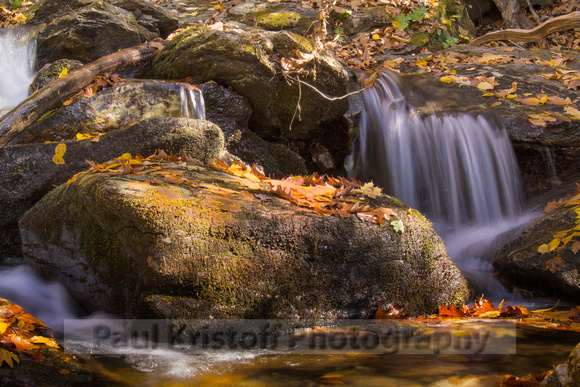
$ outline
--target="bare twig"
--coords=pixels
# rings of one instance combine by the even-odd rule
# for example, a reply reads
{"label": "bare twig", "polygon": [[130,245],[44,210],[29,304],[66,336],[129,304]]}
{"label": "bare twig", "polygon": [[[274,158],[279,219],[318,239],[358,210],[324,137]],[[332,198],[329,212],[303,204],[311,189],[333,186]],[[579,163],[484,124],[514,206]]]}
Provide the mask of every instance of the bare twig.
{"label": "bare twig", "polygon": [[293,80],[306,85],[314,90],[324,98],[331,101],[340,100],[359,93],[363,91],[365,89],[360,89],[346,94],[342,96],[336,97],[332,97],[327,95],[319,90],[314,86],[302,80],[287,75],[287,77]]}

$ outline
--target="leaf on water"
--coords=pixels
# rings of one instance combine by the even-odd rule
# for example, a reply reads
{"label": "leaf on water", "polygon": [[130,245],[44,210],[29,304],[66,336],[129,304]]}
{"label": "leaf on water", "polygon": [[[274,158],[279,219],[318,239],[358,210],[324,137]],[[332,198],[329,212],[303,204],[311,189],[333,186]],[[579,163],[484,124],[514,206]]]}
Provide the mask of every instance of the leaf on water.
{"label": "leaf on water", "polygon": [[395,220],[390,223],[394,230],[397,232],[403,233],[405,230],[404,224],[403,224],[402,220]]}
{"label": "leaf on water", "polygon": [[542,270],[549,271],[553,273],[557,272],[558,271],[567,266],[566,262],[560,257],[556,257],[549,260],[545,261],[542,267]]}
{"label": "leaf on water", "polygon": [[2,366],[4,362],[13,369],[13,361],[15,361],[19,363],[19,359],[18,355],[10,351],[0,347],[0,366]]}

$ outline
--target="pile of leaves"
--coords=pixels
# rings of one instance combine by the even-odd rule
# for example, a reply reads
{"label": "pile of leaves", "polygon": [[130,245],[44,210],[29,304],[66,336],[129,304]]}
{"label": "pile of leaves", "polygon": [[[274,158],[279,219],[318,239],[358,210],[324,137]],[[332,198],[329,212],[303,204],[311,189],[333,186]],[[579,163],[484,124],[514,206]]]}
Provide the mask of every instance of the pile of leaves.
{"label": "pile of leaves", "polygon": [[33,3],[29,1],[13,1],[8,9],[4,6],[0,6],[0,27],[2,24],[9,25],[17,25],[26,23],[27,17],[21,12],[26,8],[30,7]]}
{"label": "pile of leaves", "polygon": [[[559,231],[554,234],[552,239],[549,243],[540,245],[537,251],[542,254],[544,254],[563,249],[569,244],[570,250],[576,255],[580,249],[580,183],[576,183],[576,187],[574,194],[562,199],[549,202],[544,209],[546,213],[551,212],[560,207],[568,207],[576,212],[576,217],[575,226],[569,229]],[[553,272],[567,264],[559,256],[546,262],[545,269]]]}
{"label": "pile of leaves", "polygon": [[[508,88],[498,89],[500,85],[495,76],[488,77],[484,76],[469,77],[456,75],[460,66],[473,65],[472,70],[477,66],[502,65],[511,63],[518,64],[533,64],[545,66],[550,72],[538,74],[544,78],[560,82],[568,89],[574,91],[580,89],[580,72],[567,68],[566,64],[573,56],[554,53],[550,59],[518,57],[509,54],[512,48],[508,48],[504,50],[507,54],[494,54],[486,53],[482,55],[467,55],[457,52],[434,54],[422,56],[409,64],[420,68],[430,73],[444,83],[456,83],[462,86],[475,87],[482,91],[482,96],[498,98],[498,102],[492,103],[492,107],[498,106],[507,100],[529,106],[555,105],[562,111],[554,111],[529,114],[529,122],[537,126],[546,126],[546,122],[554,122],[558,119],[568,122],[580,119],[580,112],[579,101],[557,95],[550,95],[542,93],[534,95],[530,93],[519,94],[517,82],[513,82]],[[391,61],[391,65],[399,66],[402,61],[395,63]]]}
{"label": "pile of leaves", "polygon": [[[210,166],[228,172],[236,177],[236,181],[249,190],[258,191],[253,193],[246,190],[239,192],[179,176],[186,171],[187,164],[195,164],[195,160],[187,155],[168,155],[162,150],[147,158],[138,154],[134,157],[128,153],[107,162],[99,164],[87,160],[91,166],[88,172],[81,172],[73,176],[67,183],[80,182],[89,174],[94,173],[109,176],[136,174],[158,174],[164,179],[153,179],[147,182],[152,185],[175,184],[184,185],[194,192],[205,189],[221,195],[240,194],[246,199],[268,200],[268,196],[258,192],[263,190],[277,195],[296,205],[323,216],[337,216],[344,219],[354,215],[366,222],[392,226],[395,231],[402,233],[405,229],[402,221],[394,210],[384,207],[374,208],[368,202],[368,198],[373,199],[382,195],[382,189],[370,182],[365,184],[353,178],[333,177],[325,175],[293,176],[282,179],[276,179],[265,176],[261,168],[254,165],[250,167],[239,161],[234,161],[230,164],[220,159]],[[53,161],[58,164],[64,163],[65,144],[57,144]],[[234,211],[233,207],[224,209]]]}
{"label": "pile of leaves", "polygon": [[521,325],[560,330],[580,332],[580,306],[567,310],[556,309],[556,306],[545,309],[531,310],[519,305],[510,306],[502,301],[497,308],[488,300],[482,296],[474,301],[472,306],[462,304],[457,307],[440,305],[438,314],[427,316],[421,316],[411,319],[401,304],[394,304],[385,310],[382,306],[383,302],[380,303],[373,319],[380,320],[403,320],[410,325],[427,325],[432,326],[443,322],[448,319],[458,322],[476,319],[511,319]]}
{"label": "pile of leaves", "polygon": [[[46,348],[54,348],[59,349],[60,347],[55,339],[50,336],[53,336],[43,322],[30,315],[19,306],[11,303],[4,299],[0,299],[0,367],[5,363],[9,366],[13,367],[13,361],[20,362],[19,354],[32,357],[34,362],[40,362],[44,360],[41,349]],[[49,335],[44,334],[48,331]]]}

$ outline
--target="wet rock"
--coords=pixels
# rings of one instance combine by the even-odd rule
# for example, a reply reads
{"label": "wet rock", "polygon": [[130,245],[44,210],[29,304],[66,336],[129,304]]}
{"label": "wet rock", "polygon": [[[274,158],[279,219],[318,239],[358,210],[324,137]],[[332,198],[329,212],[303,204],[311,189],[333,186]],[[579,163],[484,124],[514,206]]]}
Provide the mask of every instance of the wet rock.
{"label": "wet rock", "polygon": [[[189,98],[188,95],[181,96],[182,92],[188,92],[194,88],[190,85],[183,83],[147,80],[128,80],[120,83],[114,87],[106,88],[90,98],[83,95],[76,97],[74,102],[55,111],[31,125],[12,140],[11,145],[35,142],[56,141],[75,139],[76,133],[93,134],[104,133],[122,128],[141,120],[154,117],[182,117],[186,113],[181,111],[182,98]],[[203,108],[199,106],[195,117],[202,114]]]}
{"label": "wet rock", "polygon": [[576,387],[580,386],[580,344],[573,349],[566,362],[554,367],[554,370],[538,385],[546,387]]}
{"label": "wet rock", "polygon": [[[249,124],[250,129],[264,139],[277,139],[283,136],[292,141],[307,138],[320,130],[323,124],[341,119],[348,108],[347,100],[330,101],[309,87],[284,78],[280,66],[280,59],[285,56],[290,56],[295,48],[300,47],[305,53],[312,50],[309,42],[297,35],[285,31],[276,33],[267,32],[235,30],[219,31],[199,31],[191,30],[182,34],[165,47],[153,60],[148,72],[152,78],[178,79],[190,76],[197,82],[202,83],[212,80],[223,86],[229,87],[249,100],[252,108]],[[349,75],[339,62],[323,54],[319,61],[314,60],[309,64],[301,78],[328,96],[340,96],[346,94],[349,81]],[[298,102],[300,102],[300,119],[295,115]]]}
{"label": "wet rock", "polygon": [[303,159],[296,153],[281,144],[267,142],[248,129],[248,124],[251,113],[251,107],[247,99],[236,93],[213,82],[209,82],[201,86],[206,104],[206,118],[220,127],[224,133],[226,148],[229,153],[238,157],[247,163],[263,166],[265,174],[280,177],[290,175],[297,175],[306,174],[307,170]]}
{"label": "wet rock", "polygon": [[[403,303],[412,315],[435,312],[439,304],[466,300],[468,293],[465,281],[447,255],[443,244],[426,219],[391,197],[383,196],[371,201],[371,205],[392,208],[406,227],[403,233],[396,232],[393,227],[363,222],[357,217],[319,216],[271,193],[268,189],[246,188],[236,176],[222,171],[189,163],[178,176],[197,183],[197,188],[182,184],[150,184],[159,174],[126,175],[111,177],[95,174],[84,175],[72,184],[59,186],[22,217],[20,222],[25,260],[43,275],[62,281],[86,308],[114,311],[122,316],[172,318],[346,318],[371,316],[380,300]],[[246,192],[264,195],[249,200]],[[53,227],[43,227],[48,221]]]}
{"label": "wet rock", "polygon": [[[40,66],[59,59],[74,59],[85,63],[93,61],[101,57],[127,47],[134,46],[159,37],[157,33],[151,31],[139,24],[133,13],[117,7],[102,1],[97,1],[89,4],[85,7],[57,16],[37,35],[37,58]],[[61,5],[61,9],[67,8]]]}
{"label": "wet rock", "polygon": [[52,160],[57,144],[49,143],[7,146],[0,149],[0,236],[0,256],[7,259],[21,256],[17,222],[20,216],[57,185],[65,182],[78,172],[87,169],[86,160],[102,162],[127,152],[135,154],[149,155],[160,149],[177,154],[184,152],[197,159],[208,162],[220,155],[223,150],[223,135],[218,127],[206,121],[191,120],[180,118],[152,118],[138,122],[131,127],[103,135],[96,141],[92,139],[65,142],[67,150],[64,156],[65,165],[56,165]]}
{"label": "wet rock", "polygon": [[575,238],[565,246],[561,245],[553,251],[542,254],[538,252],[539,245],[548,244],[553,240],[556,233],[567,230],[572,230],[568,234],[572,233],[577,225],[577,213],[574,207],[562,206],[531,224],[498,251],[493,264],[495,269],[512,284],[524,289],[532,291],[538,291],[572,300],[578,299],[580,295],[580,263],[576,254],[570,249]]}

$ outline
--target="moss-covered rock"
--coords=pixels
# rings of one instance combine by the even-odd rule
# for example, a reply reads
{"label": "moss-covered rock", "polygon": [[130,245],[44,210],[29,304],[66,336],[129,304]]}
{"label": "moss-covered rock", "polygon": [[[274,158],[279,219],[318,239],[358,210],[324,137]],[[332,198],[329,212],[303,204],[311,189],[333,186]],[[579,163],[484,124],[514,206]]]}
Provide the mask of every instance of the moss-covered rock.
{"label": "moss-covered rock", "polygon": [[29,95],[40,89],[49,83],[59,78],[60,74],[66,69],[67,72],[70,72],[79,68],[83,66],[83,63],[79,61],[67,59],[61,59],[51,63],[47,64],[40,69],[33,80],[29,88]]}
{"label": "moss-covered rock", "polygon": [[[305,85],[299,86],[297,82],[284,78],[280,65],[281,57],[291,55],[295,48],[304,46],[303,37],[287,32],[270,33],[257,31],[249,33],[239,30],[215,31],[191,30],[177,37],[154,58],[147,74],[154,78],[175,79],[190,76],[197,82],[202,83],[212,80],[221,85],[229,87],[248,99],[252,107],[252,114],[249,121],[250,129],[266,139],[278,138],[282,135],[291,140],[304,139],[312,136],[321,129],[322,123],[333,122],[340,119],[349,108],[346,100],[331,101]],[[349,75],[339,62],[323,54],[319,60],[313,60],[300,77],[303,81],[307,82],[329,96],[340,96],[346,94],[349,81]],[[296,114],[297,104],[301,107],[299,120]]]}
{"label": "moss-covered rock", "polygon": [[224,151],[223,135],[220,129],[211,122],[178,118],[152,118],[141,121],[130,127],[106,134],[96,139],[88,139],[80,141],[67,141],[63,165],[56,165],[52,159],[57,144],[49,143],[6,146],[0,149],[0,256],[5,259],[21,256],[17,222],[20,216],[57,185],[65,182],[78,172],[87,168],[86,160],[102,162],[121,155],[126,152],[147,155],[153,154],[157,149],[162,149],[169,153],[180,154],[184,152],[201,161],[210,162]]}
{"label": "moss-covered rock", "polygon": [[131,47],[160,36],[140,25],[137,21],[133,13],[111,5],[102,1],[96,1],[83,8],[58,16],[47,25],[39,34],[37,38],[37,53],[39,66],[60,59],[74,59],[86,63],[124,48]]}
{"label": "moss-covered rock", "polygon": [[387,196],[369,201],[372,206],[392,208],[405,226],[404,232],[396,232],[393,227],[364,222],[355,216],[345,219],[336,216],[324,217],[299,207],[271,193],[268,188],[253,188],[249,191],[262,196],[247,199],[248,188],[234,175],[213,169],[191,164],[177,174],[196,185],[156,184],[163,172],[112,177],[95,174],[84,175],[71,184],[59,186],[22,217],[20,222],[25,260],[43,275],[60,279],[86,308],[113,311],[125,316],[143,317],[222,318],[277,318],[356,317],[372,315],[381,300],[402,303],[412,315],[435,312],[439,304],[463,302],[468,294],[465,280],[446,254],[445,247],[428,222],[401,203]]}
{"label": "moss-covered rock", "polygon": [[573,233],[575,227],[579,227],[577,221],[577,207],[562,207],[544,216],[526,228],[517,236],[498,251],[494,263],[494,268],[503,276],[518,287],[533,291],[539,291],[574,300],[580,299],[580,256],[572,251],[571,246],[576,237],[564,247],[564,242],[552,251],[543,254],[537,251],[541,245],[550,243],[554,238],[554,234],[570,229],[569,236]]}

